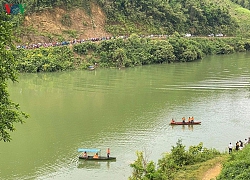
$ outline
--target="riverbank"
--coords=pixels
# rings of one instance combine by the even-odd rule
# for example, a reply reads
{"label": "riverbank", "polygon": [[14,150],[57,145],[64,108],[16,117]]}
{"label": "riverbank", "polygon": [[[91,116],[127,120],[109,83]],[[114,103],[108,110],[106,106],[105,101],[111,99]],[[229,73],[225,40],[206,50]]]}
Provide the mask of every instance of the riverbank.
{"label": "riverbank", "polygon": [[187,167],[185,171],[183,172],[179,172],[176,177],[176,179],[188,179],[207,180],[216,179],[216,178],[220,173],[222,169],[222,164],[227,161],[228,155],[224,154],[222,155],[214,158],[205,162]]}
{"label": "riverbank", "polygon": [[[249,161],[245,159],[246,155],[249,155],[249,146],[240,151],[235,150],[232,154],[222,153],[217,154],[215,148],[212,153],[208,149],[197,146],[190,146],[188,151],[184,151],[182,144],[175,147],[173,147],[171,152],[158,161],[158,166],[156,172],[151,169],[150,173],[146,170],[140,174],[140,169],[149,169],[149,165],[153,162],[148,162],[144,165],[140,167],[141,164],[138,162],[142,161],[143,157],[142,153],[137,154],[138,158],[131,166],[134,170],[130,179],[131,180],[135,178],[138,179],[142,179],[149,176],[155,177],[160,176],[161,178],[179,180],[183,179],[188,180],[200,180],[223,179],[228,179],[236,177],[239,177],[239,179],[249,179]],[[212,154],[213,158],[209,157],[204,157],[198,160],[203,153]],[[192,155],[196,158],[196,163],[192,156]]]}
{"label": "riverbank", "polygon": [[220,173],[222,168],[222,164],[220,163],[217,164],[213,167],[207,171],[206,172],[203,177],[202,180],[207,180],[216,179],[216,178]]}
{"label": "riverbank", "polygon": [[120,68],[138,66],[150,64],[172,63],[189,62],[201,59],[205,56],[215,54],[221,55],[222,54],[227,54],[237,52],[242,52],[250,50],[250,40],[235,37],[229,38],[188,38],[182,37],[177,33],[172,36],[163,38],[155,39],[145,37],[141,37],[135,34],[132,35],[126,38],[119,38],[108,39],[96,42],[90,41],[85,41],[64,46],[42,47],[34,49],[18,49],[14,52],[15,58],[17,61],[17,70],[20,72],[27,72],[31,73],[42,72],[50,72],[71,70],[84,69],[88,69],[88,67],[96,64],[100,68]]}
{"label": "riverbank", "polygon": [[249,179],[249,161],[245,159],[249,154],[250,147],[245,145],[244,150],[238,151],[234,150],[233,155],[224,155],[218,158],[213,159],[212,161],[215,162],[213,166],[204,173],[202,180],[219,179],[231,179],[229,178],[238,179]]}

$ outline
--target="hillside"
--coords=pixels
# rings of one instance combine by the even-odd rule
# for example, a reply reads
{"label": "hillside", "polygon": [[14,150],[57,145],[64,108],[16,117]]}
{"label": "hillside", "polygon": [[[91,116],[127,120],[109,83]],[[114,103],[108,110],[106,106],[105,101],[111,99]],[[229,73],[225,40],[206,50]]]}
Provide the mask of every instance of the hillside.
{"label": "hillside", "polygon": [[247,35],[247,37],[250,37],[250,33],[249,29],[250,25],[250,10],[243,7],[229,0],[220,0],[216,1],[218,4],[220,6],[228,9],[231,16],[237,20],[235,21],[239,24],[238,33],[243,33]]}
{"label": "hillside", "polygon": [[[248,27],[249,11],[228,0],[221,0],[217,2],[211,2],[207,0],[156,0],[141,0],[133,1],[119,0],[115,1],[107,0],[53,0],[33,1],[23,0],[25,4],[25,14],[12,14],[7,17],[14,26],[14,35],[20,40],[16,42],[18,50],[14,52],[15,58],[18,62],[17,70],[21,72],[49,72],[70,70],[77,69],[85,69],[96,64],[100,67],[113,67],[117,68],[130,67],[149,64],[163,63],[186,62],[193,61],[200,59],[206,55],[217,54],[227,54],[235,52],[244,52],[250,49],[250,42],[246,37],[250,37]],[[219,34],[223,33],[227,38],[218,37],[208,38],[210,33]],[[194,38],[182,38],[187,32],[195,36]],[[28,52],[23,49],[30,49]]]}
{"label": "hillside", "polygon": [[67,11],[64,9],[57,7],[54,9],[46,9],[42,11],[33,13],[29,15],[25,16],[24,25],[21,29],[24,30],[20,34],[22,41],[26,43],[37,42],[47,42],[54,41],[71,40],[76,38],[79,39],[86,39],[95,37],[99,37],[110,36],[110,33],[107,33],[104,28],[105,26],[105,22],[106,18],[104,13],[99,6],[93,4],[91,7],[91,16],[87,15],[83,9],[75,8],[71,11]]}
{"label": "hillside", "polygon": [[190,33],[199,36],[206,36],[212,33],[222,33],[231,36],[241,36],[250,37],[248,30],[250,25],[250,11],[236,4],[229,0],[210,1],[206,0],[197,1],[193,0],[171,0],[167,1],[163,0],[156,1],[152,0],[146,0],[129,1],[121,0],[117,1],[103,0],[93,0],[89,1],[85,0],[68,0],[40,1],[36,3],[32,1],[22,0],[26,4],[25,15],[23,19],[20,14],[17,19],[17,15],[13,16],[13,21],[16,26],[16,36],[21,37],[21,41],[25,43],[38,42],[59,41],[68,40],[76,38],[87,38],[108,36],[115,35],[125,35],[134,33],[146,35],[151,34],[172,34],[175,32],[182,34]]}

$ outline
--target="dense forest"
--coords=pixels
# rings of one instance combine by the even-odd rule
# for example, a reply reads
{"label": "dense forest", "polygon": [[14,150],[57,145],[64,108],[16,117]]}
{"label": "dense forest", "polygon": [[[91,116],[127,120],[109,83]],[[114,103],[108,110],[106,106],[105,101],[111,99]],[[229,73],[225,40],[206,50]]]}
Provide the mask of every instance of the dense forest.
{"label": "dense forest", "polygon": [[[160,0],[156,1],[152,0],[144,1],[146,0],[133,1],[129,1],[119,0],[111,3],[107,1],[103,1],[102,4],[108,16],[108,24],[115,24],[118,22],[123,25],[124,30],[129,31],[129,29],[135,29],[135,24],[139,33],[144,32],[149,30],[153,33],[162,33],[171,34],[176,31],[180,33],[185,33],[189,32],[196,35],[206,35],[212,33],[216,33],[233,34],[237,28],[237,24],[235,20],[230,16],[228,10],[221,7],[213,3],[208,3],[203,0],[199,1],[191,0]],[[110,26],[110,31],[118,32],[121,31],[121,28],[116,29],[115,26]],[[135,23],[129,23],[131,22],[137,22]]]}
{"label": "dense forest", "polygon": [[[223,7],[219,6],[215,3],[204,0],[139,0],[135,1],[129,0],[119,0],[115,1],[107,0],[96,0],[94,1],[84,0],[24,0],[20,1],[16,0],[11,0],[7,3],[19,4],[20,3],[25,4],[25,13],[28,14],[47,8],[61,7],[69,10],[75,7],[83,8],[91,17],[91,4],[98,4],[106,14],[107,18],[106,23],[106,30],[114,35],[129,34],[133,33],[144,34],[171,34],[175,32],[184,33],[190,33],[196,35],[204,35],[220,33],[230,35],[234,35],[238,26],[238,25],[235,19],[231,17],[229,10]],[[2,4],[0,11],[5,11],[4,4],[8,2],[4,0],[0,0],[0,4]]]}
{"label": "dense forest", "polygon": [[230,0],[233,2],[240,5],[245,8],[248,9],[250,9],[250,0]]}

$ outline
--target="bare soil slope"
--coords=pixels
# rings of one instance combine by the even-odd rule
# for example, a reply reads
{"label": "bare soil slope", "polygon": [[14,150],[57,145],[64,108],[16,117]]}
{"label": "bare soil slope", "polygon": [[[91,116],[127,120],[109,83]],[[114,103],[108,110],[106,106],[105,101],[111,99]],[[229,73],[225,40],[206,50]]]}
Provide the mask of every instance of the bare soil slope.
{"label": "bare soil slope", "polygon": [[[82,38],[86,39],[89,38],[109,36],[110,34],[106,33],[104,28],[105,26],[105,22],[106,18],[104,13],[98,5],[92,4],[91,9],[91,15],[87,15],[83,9],[75,8],[77,9],[71,9],[68,11],[59,8],[51,9],[47,9],[40,12],[34,13],[25,17],[24,26],[30,32],[24,34],[21,38],[23,42],[43,42],[54,41],[58,39],[58,37],[65,38],[65,40],[70,40],[75,38],[77,39]],[[63,25],[62,21],[65,16],[69,17],[71,25]]]}

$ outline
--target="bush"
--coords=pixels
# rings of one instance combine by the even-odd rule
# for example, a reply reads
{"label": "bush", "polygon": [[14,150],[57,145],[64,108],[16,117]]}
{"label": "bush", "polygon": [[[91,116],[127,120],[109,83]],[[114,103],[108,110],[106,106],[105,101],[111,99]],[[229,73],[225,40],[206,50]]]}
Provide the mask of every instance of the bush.
{"label": "bush", "polygon": [[214,149],[208,149],[203,147],[203,143],[200,143],[196,146],[190,146],[188,151],[185,150],[185,146],[183,145],[181,140],[177,140],[176,146],[172,146],[171,153],[166,153],[162,158],[158,160],[158,167],[155,169],[153,169],[155,166],[152,161],[148,162],[147,162],[143,156],[142,152],[137,153],[137,159],[134,163],[130,164],[133,169],[133,173],[131,177],[129,178],[132,180],[137,179],[135,180],[146,179],[174,179],[174,176],[176,172],[180,170],[184,170],[186,165],[194,165],[192,164],[203,162],[213,158],[220,154],[220,152]]}
{"label": "bush", "polygon": [[245,180],[250,179],[250,158],[249,160],[250,154],[250,145],[248,145],[241,151],[240,151],[232,153],[229,159],[223,166],[223,168],[220,175],[219,174],[218,180],[225,180],[223,179],[232,180],[230,179]]}
{"label": "bush", "polygon": [[71,51],[69,47],[65,46],[64,46],[59,47],[41,48],[30,50],[25,50],[21,49],[14,52],[16,58],[18,62],[17,70],[20,72],[27,72],[31,73],[42,72],[48,72],[63,71],[71,69],[75,69],[74,64],[73,52]]}
{"label": "bush", "polygon": [[61,23],[62,25],[70,27],[72,24],[72,20],[69,14],[64,14],[61,19]]}

